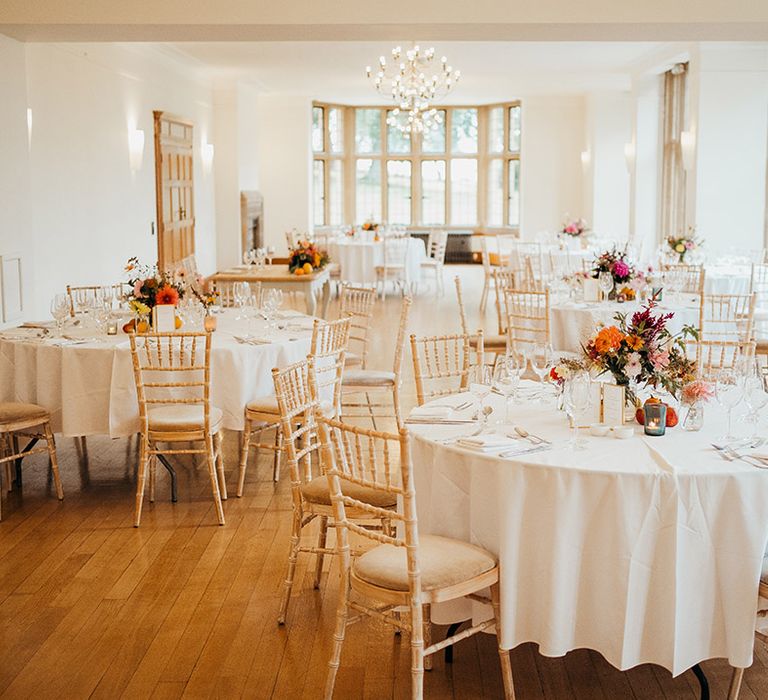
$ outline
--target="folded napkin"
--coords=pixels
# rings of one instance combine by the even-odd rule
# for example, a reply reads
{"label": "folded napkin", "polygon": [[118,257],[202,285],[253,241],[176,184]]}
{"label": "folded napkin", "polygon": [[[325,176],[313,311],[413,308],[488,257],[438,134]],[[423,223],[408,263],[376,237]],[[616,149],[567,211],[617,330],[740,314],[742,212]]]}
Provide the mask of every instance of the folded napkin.
{"label": "folded napkin", "polygon": [[448,418],[452,416],[453,410],[447,406],[435,406],[426,405],[422,406],[416,407],[410,412],[410,417],[417,418]]}
{"label": "folded napkin", "polygon": [[[500,451],[514,448],[520,445],[521,441],[504,435],[494,434],[487,434],[456,439],[456,445],[466,449],[474,450],[482,452],[489,452]],[[526,445],[530,448],[530,442]]]}

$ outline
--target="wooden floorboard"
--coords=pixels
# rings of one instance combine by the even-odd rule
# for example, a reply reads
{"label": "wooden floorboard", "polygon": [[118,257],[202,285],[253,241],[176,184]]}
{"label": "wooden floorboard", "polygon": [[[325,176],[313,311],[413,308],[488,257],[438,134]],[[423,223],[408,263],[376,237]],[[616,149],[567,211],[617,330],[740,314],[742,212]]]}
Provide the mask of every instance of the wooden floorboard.
{"label": "wooden floorboard", "polygon": [[[57,441],[66,500],[56,501],[46,460],[39,454],[25,460],[23,488],[2,494],[4,519],[0,524],[0,698],[271,698],[314,699],[322,696],[335,619],[339,575],[333,557],[326,558],[320,590],[313,590],[314,556],[300,556],[285,627],[276,624],[288,553],[291,511],[290,487],[285,468],[278,484],[271,482],[271,454],[250,462],[243,499],[236,499],[237,435],[228,433],[224,442],[230,498],[225,504],[226,527],[217,526],[206,468],[190,459],[179,459],[179,503],[170,504],[168,477],[160,470],[156,503],[146,503],[141,529],[132,528],[137,440],[88,438],[84,451],[77,441],[60,437]],[[668,671],[648,664],[620,673],[598,653],[579,649],[560,659],[543,657],[531,642],[511,651],[518,699],[692,700],[698,697],[698,683],[689,671],[673,679]],[[410,657],[408,640],[376,621],[365,621],[348,628],[336,688],[337,699],[396,700],[410,697]],[[494,636],[482,635],[458,643],[453,664],[446,664],[442,652],[435,655],[433,670],[425,674],[425,697],[439,699],[499,698],[502,687]],[[451,276],[461,270],[470,325],[480,325],[477,304],[482,274],[480,267],[447,268],[445,297],[422,294],[414,304],[411,327],[423,333],[458,331]],[[389,367],[400,299],[395,295],[378,307],[370,358],[371,367]],[[758,646],[754,666],[746,671],[741,700],[768,699],[768,651]],[[725,697],[731,670],[724,659],[704,662],[714,698]],[[413,404],[412,381],[405,379],[404,403]],[[493,329],[494,311],[490,305],[484,327]],[[445,635],[446,626],[436,626],[434,636]]]}

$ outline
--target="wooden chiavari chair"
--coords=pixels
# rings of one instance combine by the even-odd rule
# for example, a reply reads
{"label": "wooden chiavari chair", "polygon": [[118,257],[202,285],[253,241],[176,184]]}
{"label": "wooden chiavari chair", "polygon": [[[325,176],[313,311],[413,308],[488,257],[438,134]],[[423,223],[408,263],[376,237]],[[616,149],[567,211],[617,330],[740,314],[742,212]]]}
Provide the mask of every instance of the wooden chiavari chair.
{"label": "wooden chiavari chair", "polygon": [[411,241],[407,232],[397,234],[385,232],[381,239],[382,251],[382,264],[375,267],[378,282],[380,286],[382,299],[386,299],[386,285],[389,280],[393,280],[404,294],[406,283],[406,261]]}
{"label": "wooden chiavari chair", "polygon": [[[463,333],[450,335],[418,337],[412,334],[410,338],[414,376],[418,405],[422,405],[433,398],[452,394],[465,390],[468,386],[468,375],[472,360],[472,353],[469,334]],[[483,333],[479,330],[476,351],[478,359],[484,356]]]}
{"label": "wooden chiavari chair", "polygon": [[484,283],[480,301],[480,312],[484,314],[487,304],[487,300],[493,280],[493,267],[491,260],[490,253],[488,249],[488,236],[480,236],[482,261],[484,276]]}
{"label": "wooden chiavari chair", "polygon": [[705,285],[706,273],[703,265],[673,264],[661,264],[661,273],[670,273],[675,275],[680,283],[679,287],[681,293],[688,295],[694,295],[700,299],[704,295],[705,289]]}
{"label": "wooden chiavari chair", "polygon": [[507,327],[507,334],[510,351],[519,354],[523,354],[537,344],[550,344],[550,310],[549,291],[527,291],[512,289],[506,289],[504,293],[506,310],[508,322]]}
{"label": "wooden chiavari chair", "polygon": [[[400,318],[395,347],[393,366],[392,371],[380,370],[371,370],[364,368],[345,369],[342,378],[342,404],[344,415],[349,416],[347,409],[355,409],[366,408],[375,429],[376,425],[376,417],[388,417],[390,416],[375,409],[389,409],[389,405],[383,401],[375,402],[371,401],[371,393],[378,394],[391,392],[393,412],[398,428],[403,425],[401,411],[399,394],[402,381],[402,360],[405,344],[405,333],[412,299],[406,295],[402,301]],[[365,395],[365,403],[360,403],[349,398],[361,395]]]}
{"label": "wooden chiavari chair", "polygon": [[751,268],[749,292],[755,294],[754,334],[757,345],[756,351],[758,355],[768,355],[768,264],[752,264]]}
{"label": "wooden chiavari chair", "polygon": [[342,285],[339,303],[339,318],[350,317],[349,347],[346,356],[346,366],[358,365],[365,369],[367,360],[369,336],[376,299],[376,290],[371,287],[356,287],[346,284]]}
{"label": "wooden chiavari chair", "polygon": [[686,341],[686,352],[689,358],[696,360],[698,373],[705,378],[714,378],[718,371],[725,369],[738,369],[740,364],[755,358],[755,345],[753,341],[745,342],[730,340],[700,340],[698,341]]}
{"label": "wooden chiavari chair", "polygon": [[[224,308],[233,308],[237,306],[234,293],[234,285],[239,282],[229,281],[215,280],[212,287],[218,298],[218,304]],[[262,287],[261,282],[247,282],[251,292],[251,298],[255,299],[255,303],[260,307],[262,298]]]}
{"label": "wooden chiavari chair", "polygon": [[742,342],[751,340],[752,336],[755,308],[756,295],[752,293],[743,295],[702,295],[699,316],[699,329],[700,337],[704,340],[737,341]]}
{"label": "wooden chiavari chair", "polygon": [[[53,478],[58,499],[63,500],[64,496],[59,471],[54,437],[50,424],[50,415],[46,409],[36,404],[9,402],[0,402],[0,464],[5,472],[7,490],[11,491],[13,478],[11,467],[16,464],[16,481],[20,482],[21,460],[28,455],[45,452],[49,457]],[[29,441],[22,449],[19,444],[19,437],[26,437]],[[34,445],[40,440],[45,440],[46,446],[41,448]],[[0,493],[3,479],[0,475]],[[2,510],[0,506],[0,519],[2,519]]]}
{"label": "wooden chiavari chair", "polygon": [[[463,296],[461,280],[459,276],[455,276],[454,281],[458,305],[461,332],[470,335],[470,344],[473,349],[477,349],[477,343],[478,339],[476,335],[471,335],[467,324],[465,307],[463,301]],[[500,334],[496,335],[483,333],[483,342],[484,350],[491,353],[498,354],[502,353],[506,351],[506,334]],[[498,304],[499,284],[504,284],[504,280],[514,277],[514,273],[502,268],[495,268],[493,272],[494,287],[496,291],[497,302]]]}
{"label": "wooden chiavari chair", "polygon": [[533,256],[525,256],[524,261],[524,288],[530,291],[543,291],[547,286],[550,280],[550,276],[545,274],[541,264],[541,260]]}
{"label": "wooden chiavari chair", "polygon": [[70,315],[73,319],[80,310],[100,301],[104,302],[114,299],[119,301],[125,299],[130,290],[127,284],[122,282],[108,285],[95,285],[77,286],[67,285],[66,291],[69,299],[70,307]]}
{"label": "wooden chiavari chair", "polygon": [[[341,404],[341,382],[349,333],[350,323],[349,317],[326,323],[315,318],[309,356],[314,359],[319,377],[319,385],[324,397],[329,391],[333,400],[323,400],[323,409],[334,415],[339,415]],[[241,438],[237,496],[242,498],[250,448],[255,447],[257,458],[260,448],[274,451],[273,466],[273,482],[279,481],[281,455],[284,451],[284,437],[280,428],[281,421],[277,398],[273,396],[264,396],[251,401],[246,405],[244,413],[244,428]],[[262,442],[262,433],[268,430],[275,430],[274,443]],[[255,440],[251,438],[255,432]]]}
{"label": "wooden chiavari chair", "polygon": [[[327,480],[320,466],[320,460],[311,459],[319,446],[317,439],[317,418],[322,412],[321,391],[316,383],[315,360],[310,358],[282,370],[272,369],[280,420],[280,429],[285,438],[285,447],[291,480],[292,508],[293,512],[291,539],[286,576],[278,616],[278,623],[284,625],[294,580],[297,560],[300,553],[312,553],[317,556],[314,587],[319,588],[325,554],[336,554],[335,550],[326,546],[327,528],[334,527],[333,512]],[[386,531],[390,528],[389,510],[396,507],[396,499],[363,487],[355,489],[356,496],[367,504],[374,504],[388,514],[377,518],[372,517],[363,509],[358,509],[354,516],[361,521],[376,521],[374,525]],[[317,546],[301,546],[302,531],[316,518],[321,519]]]}
{"label": "wooden chiavari chair", "polygon": [[[467,637],[495,627],[500,636],[499,569],[497,560],[490,552],[469,543],[445,537],[418,534],[416,499],[408,433],[403,429],[397,434],[366,430],[337,421],[318,418],[323,461],[329,484],[337,532],[337,546],[341,567],[341,579],[333,643],[325,691],[326,700],[332,700],[346,628],[366,615],[411,635],[411,697],[420,700],[423,696],[424,671],[430,668],[431,655]],[[490,603],[494,612],[491,618],[438,642],[431,642],[431,604],[465,597]],[[351,512],[360,508],[371,517],[389,518],[401,524],[402,535],[391,529],[381,532],[370,531],[354,521]],[[514,699],[510,654],[498,644],[505,698]],[[394,512],[378,505],[369,499],[363,502],[355,492],[364,489],[394,501],[402,499],[402,508]],[[350,532],[379,545],[352,559],[349,539]],[[408,609],[408,618],[403,620],[395,609],[402,606]],[[490,587],[490,599],[483,599],[477,594]]]}
{"label": "wooden chiavari chair", "polygon": [[[146,481],[149,476],[150,502],[154,501],[156,464],[158,456],[205,454],[219,525],[225,524],[222,502],[227,496],[223,466],[222,437],[223,412],[210,404],[210,333],[150,333],[138,335],[130,333],[130,342],[141,424],[139,462],[134,524],[137,528],[140,524]],[[173,448],[180,443],[204,443],[200,448],[186,446]]]}
{"label": "wooden chiavari chair", "polygon": [[421,268],[433,270],[435,277],[436,292],[441,296],[444,294],[444,286],[443,271],[447,247],[448,237],[448,233],[444,230],[430,230],[426,248],[427,259],[422,263]]}

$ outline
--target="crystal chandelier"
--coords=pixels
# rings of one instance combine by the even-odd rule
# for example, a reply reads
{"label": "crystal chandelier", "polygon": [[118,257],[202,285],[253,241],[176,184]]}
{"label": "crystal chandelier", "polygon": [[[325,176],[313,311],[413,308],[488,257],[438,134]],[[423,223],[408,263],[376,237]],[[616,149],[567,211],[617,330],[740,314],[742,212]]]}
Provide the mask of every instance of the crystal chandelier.
{"label": "crystal chandelier", "polygon": [[387,124],[396,128],[404,133],[421,133],[437,127],[443,120],[432,103],[448,94],[460,78],[460,71],[449,66],[445,56],[441,57],[439,69],[435,64],[435,51],[433,47],[423,51],[416,45],[403,55],[399,46],[391,50],[392,62],[388,64],[384,55],[380,56],[378,70],[374,73],[369,65],[366,69],[367,78],[373,79],[375,89],[381,94],[390,97],[396,105],[387,119]]}

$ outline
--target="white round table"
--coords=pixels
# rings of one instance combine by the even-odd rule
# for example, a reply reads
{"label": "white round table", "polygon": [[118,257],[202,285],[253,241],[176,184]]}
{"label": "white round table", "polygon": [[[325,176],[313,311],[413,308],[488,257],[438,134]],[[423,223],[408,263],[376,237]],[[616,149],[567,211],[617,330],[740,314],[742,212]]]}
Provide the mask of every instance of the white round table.
{"label": "white round table", "polygon": [[[609,302],[601,303],[568,302],[550,305],[550,342],[555,351],[578,353],[589,338],[593,336],[599,327],[616,324],[615,315],[619,313],[630,315],[641,308],[641,304],[634,302],[619,303]],[[677,306],[658,304],[655,308],[658,313],[675,313],[674,317],[669,322],[668,327],[672,333],[678,333],[685,324],[699,327],[699,304],[689,304]]]}
{"label": "white round table", "polygon": [[748,294],[750,285],[751,273],[751,267],[744,265],[708,264],[704,266],[706,271],[705,280],[705,294]]}
{"label": "white round table", "polygon": [[[36,402],[51,412],[53,431],[68,436],[106,435],[123,438],[139,431],[138,406],[128,337],[121,330],[116,337],[99,334],[92,328],[81,331],[69,327],[64,334],[80,340],[64,341],[38,338],[34,329],[16,329],[0,333],[0,401]],[[212,335],[211,360],[211,402],[224,412],[223,424],[226,429],[243,430],[243,406],[253,399],[274,394],[272,367],[284,367],[305,357],[310,350],[312,317],[285,312],[279,324],[285,328],[275,330],[267,343],[255,345],[238,342],[235,336],[245,336],[249,330],[248,322],[235,320],[238,311],[228,309],[218,316],[218,328]],[[257,337],[266,338],[265,321],[251,322],[250,330]]]}
{"label": "white round table", "polygon": [[[339,264],[341,279],[350,283],[371,285],[377,282],[376,267],[383,265],[383,242],[370,239],[361,240],[348,238],[328,242],[328,248],[331,261]],[[418,238],[409,237],[404,239],[395,239],[387,242],[388,258],[405,265],[405,280],[407,284],[416,284],[422,280],[421,265],[426,259],[426,250],[424,242]]]}
{"label": "white round table", "polygon": [[[630,440],[588,437],[588,449],[577,453],[567,446],[566,416],[553,408],[527,404],[512,407],[512,422],[554,442],[549,451],[505,458],[441,443],[441,438],[469,432],[472,426],[410,425],[420,533],[455,537],[482,546],[499,557],[501,574],[501,644],[506,649],[533,640],[545,656],[560,656],[577,647],[598,650],[613,666],[624,670],[642,663],[656,663],[676,675],[707,658],[726,658],[732,666],[751,665],[758,585],[768,532],[768,472],[741,461],[727,462],[709,443],[724,425],[717,407],[707,404],[704,430],[694,434],[676,427],[660,438],[645,437],[639,425]],[[462,603],[464,608],[433,606],[433,621],[444,623],[488,615],[475,603]],[[501,398],[493,395],[485,400],[501,412]],[[456,405],[468,397],[456,395]]]}

